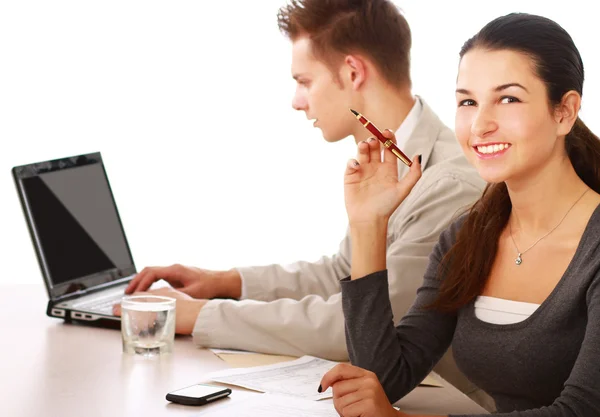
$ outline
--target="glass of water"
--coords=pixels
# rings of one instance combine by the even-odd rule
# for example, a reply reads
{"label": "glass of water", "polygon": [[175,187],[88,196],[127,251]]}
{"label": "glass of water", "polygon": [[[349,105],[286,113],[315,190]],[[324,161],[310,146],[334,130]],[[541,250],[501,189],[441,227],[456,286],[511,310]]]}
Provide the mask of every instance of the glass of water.
{"label": "glass of water", "polygon": [[174,343],[175,327],[175,318],[176,312],[175,307],[176,299],[168,297],[151,295],[135,295],[123,297],[121,304],[121,324],[123,348],[124,353],[141,355],[150,357],[172,352]]}

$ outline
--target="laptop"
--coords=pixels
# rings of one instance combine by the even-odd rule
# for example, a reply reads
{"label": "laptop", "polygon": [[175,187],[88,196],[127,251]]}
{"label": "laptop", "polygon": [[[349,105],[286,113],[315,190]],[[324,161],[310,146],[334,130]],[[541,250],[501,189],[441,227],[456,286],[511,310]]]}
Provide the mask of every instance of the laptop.
{"label": "laptop", "polygon": [[134,263],[100,153],[87,154],[14,167],[12,173],[49,298],[46,312],[48,316],[71,321],[107,327],[120,326],[120,318],[112,315],[112,305],[120,300],[128,283],[137,272]]}

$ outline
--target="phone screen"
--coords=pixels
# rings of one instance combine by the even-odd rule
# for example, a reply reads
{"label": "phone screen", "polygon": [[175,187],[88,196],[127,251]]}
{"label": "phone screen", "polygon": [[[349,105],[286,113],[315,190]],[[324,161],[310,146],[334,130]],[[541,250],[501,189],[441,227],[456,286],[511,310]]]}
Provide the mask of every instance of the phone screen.
{"label": "phone screen", "polygon": [[199,384],[173,391],[169,394],[188,397],[199,398],[224,390],[225,388],[217,386]]}

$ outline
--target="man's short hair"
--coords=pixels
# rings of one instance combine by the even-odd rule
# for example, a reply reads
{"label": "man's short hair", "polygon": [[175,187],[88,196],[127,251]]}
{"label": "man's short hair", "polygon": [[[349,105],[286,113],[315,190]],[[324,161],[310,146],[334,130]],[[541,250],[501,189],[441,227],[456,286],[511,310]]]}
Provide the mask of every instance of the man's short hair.
{"label": "man's short hair", "polygon": [[397,7],[390,0],[290,0],[289,4],[280,8],[278,14],[278,25],[280,30],[293,41],[299,37],[306,36],[310,39],[314,56],[325,63],[333,70],[338,68],[344,56],[350,54],[362,55],[369,59],[388,82],[397,87],[410,86],[410,61],[411,33],[408,23]]}

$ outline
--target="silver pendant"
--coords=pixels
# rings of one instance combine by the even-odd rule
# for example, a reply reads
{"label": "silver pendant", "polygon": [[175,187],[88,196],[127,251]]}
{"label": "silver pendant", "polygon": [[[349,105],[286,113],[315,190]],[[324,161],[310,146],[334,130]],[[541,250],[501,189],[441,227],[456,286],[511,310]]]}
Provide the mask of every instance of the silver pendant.
{"label": "silver pendant", "polygon": [[518,255],[515,261],[516,266],[521,265],[522,261],[521,253],[518,253]]}

